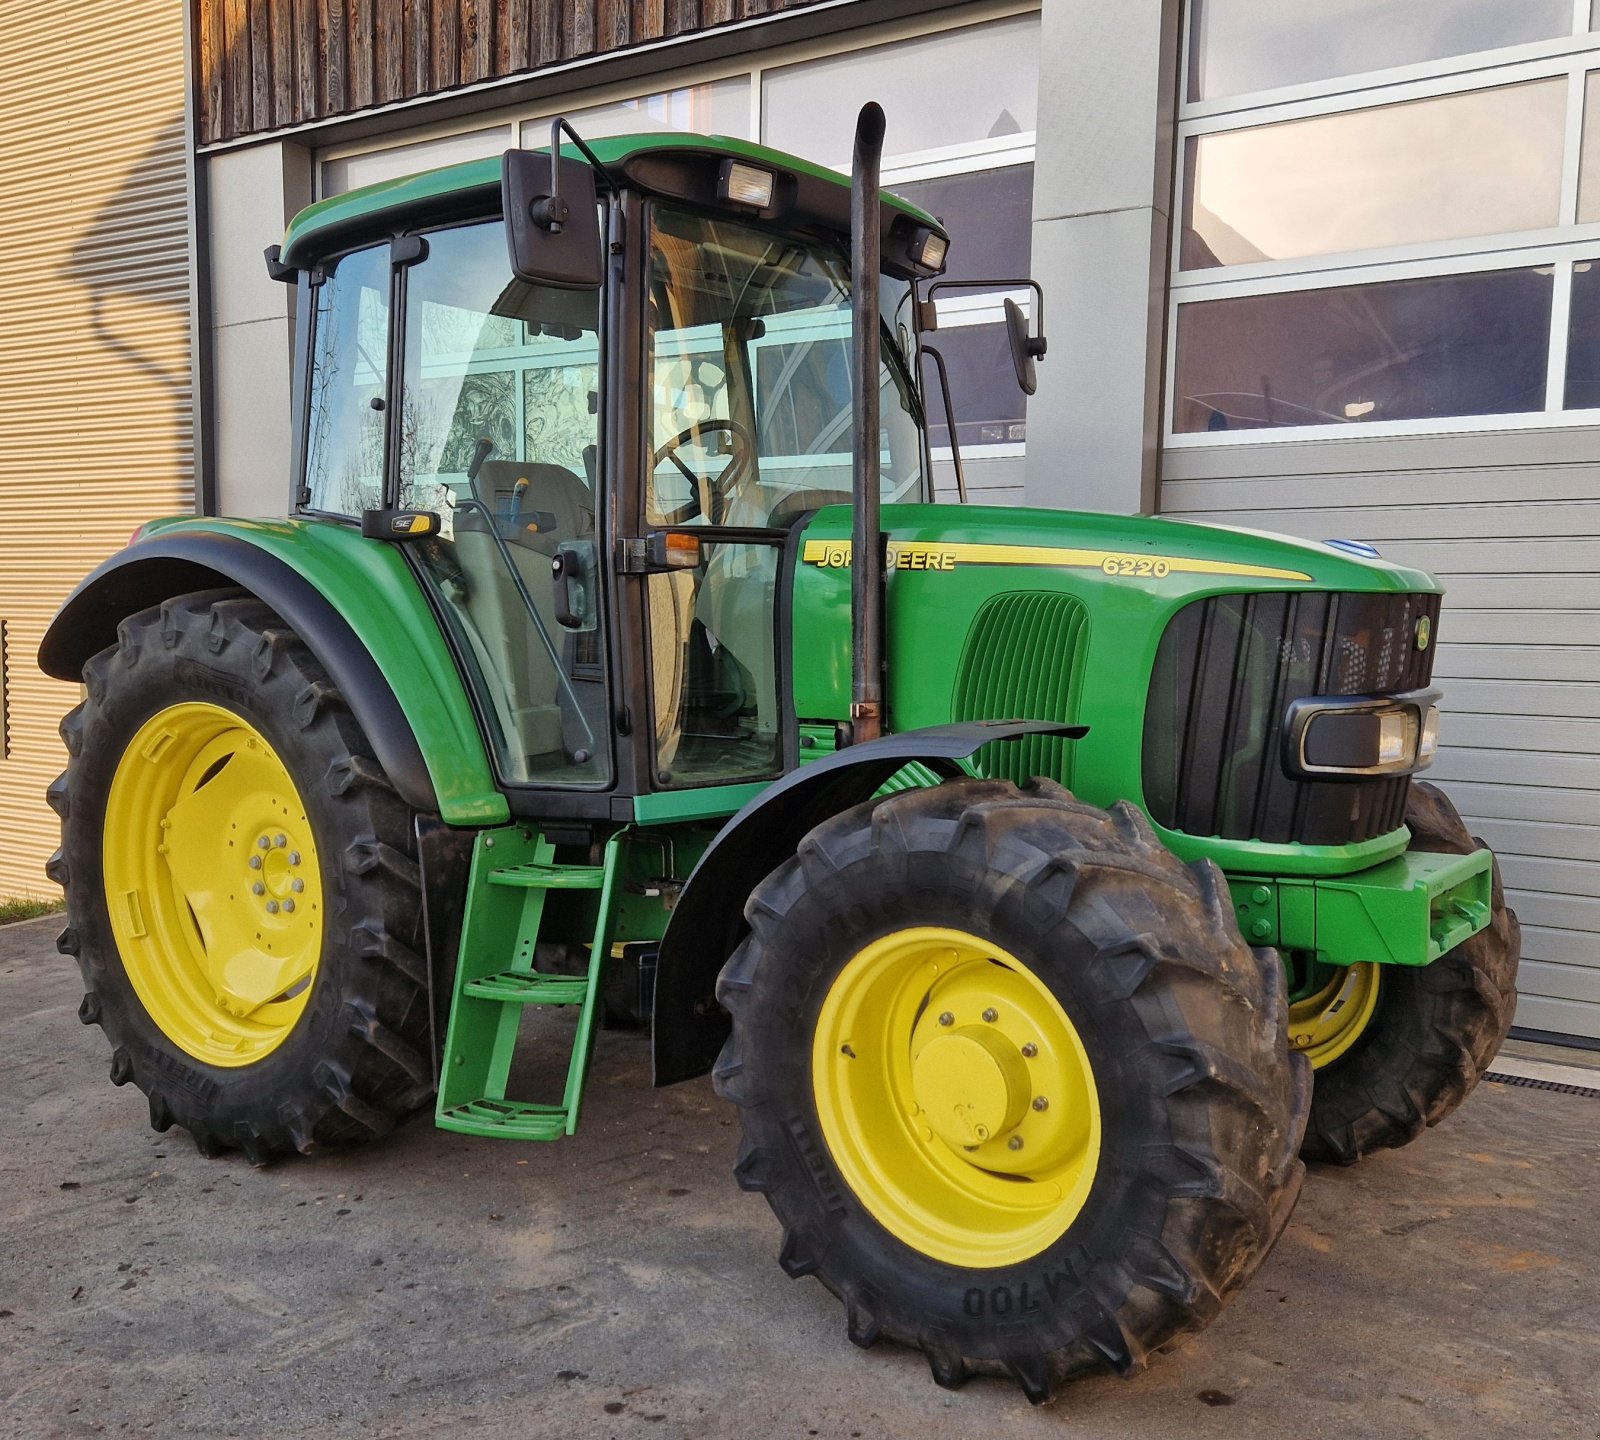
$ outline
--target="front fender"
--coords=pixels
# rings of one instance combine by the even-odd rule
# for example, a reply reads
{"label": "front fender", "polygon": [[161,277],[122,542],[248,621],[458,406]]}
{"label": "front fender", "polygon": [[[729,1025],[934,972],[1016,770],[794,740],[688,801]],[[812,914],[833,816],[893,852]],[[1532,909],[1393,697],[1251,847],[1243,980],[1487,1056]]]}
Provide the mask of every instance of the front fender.
{"label": "front fender", "polygon": [[1087,727],[1028,721],[976,721],[903,732],[849,748],[797,769],[765,790],[731,818],[709,846],[686,883],[661,942],[656,975],[653,1034],[654,1083],[661,1087],[708,1072],[728,1032],[729,1020],[714,998],[719,970],[748,931],[744,903],[763,878],[794,853],[804,836],[829,817],[870,798],[896,773],[915,761],[947,780],[966,773],[958,763],[989,743],[1042,734],[1082,737]]}
{"label": "front fender", "polygon": [[385,771],[408,804],[454,825],[501,824],[510,817],[506,801],[497,787],[464,686],[432,612],[403,559],[391,547],[329,522],[194,520],[164,522],[100,566],[76,588],[52,621],[39,648],[39,667],[56,678],[78,682],[85,660],[115,642],[121,619],[180,594],[222,586],[240,586],[272,608],[305,643],[344,695]]}

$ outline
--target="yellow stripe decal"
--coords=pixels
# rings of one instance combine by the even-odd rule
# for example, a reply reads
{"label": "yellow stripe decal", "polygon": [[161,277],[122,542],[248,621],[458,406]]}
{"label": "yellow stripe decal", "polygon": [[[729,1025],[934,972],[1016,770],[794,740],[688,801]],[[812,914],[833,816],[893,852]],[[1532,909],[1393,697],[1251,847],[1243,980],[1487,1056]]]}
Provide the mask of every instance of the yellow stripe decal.
{"label": "yellow stripe decal", "polygon": [[[996,565],[1094,569],[1115,578],[1160,578],[1181,573],[1309,582],[1313,578],[1304,572],[1257,565],[1187,557],[1072,548],[953,542],[891,542],[887,549],[890,570],[953,570],[959,565]],[[826,568],[849,568],[852,544],[849,540],[806,540],[802,553],[803,562]]]}

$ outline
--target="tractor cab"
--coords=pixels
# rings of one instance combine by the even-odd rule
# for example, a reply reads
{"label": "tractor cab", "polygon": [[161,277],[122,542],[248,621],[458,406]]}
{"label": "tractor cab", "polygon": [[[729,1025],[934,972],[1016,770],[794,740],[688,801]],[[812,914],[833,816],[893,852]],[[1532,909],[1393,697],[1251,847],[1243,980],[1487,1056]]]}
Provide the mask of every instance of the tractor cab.
{"label": "tractor cab", "polygon": [[[295,515],[346,521],[405,547],[467,680],[502,785],[542,814],[554,789],[564,814],[609,815],[611,797],[776,778],[791,766],[782,716],[789,697],[777,616],[797,520],[852,497],[853,397],[849,190],[838,180],[752,146],[707,149],[656,137],[607,141],[576,159],[526,151],[327,201],[296,224],[273,266],[303,288]],[[947,240],[931,217],[891,199],[882,201],[877,461],[884,502],[930,499],[928,446],[915,376],[915,278],[934,274]],[[527,218],[560,193],[561,222]]]}

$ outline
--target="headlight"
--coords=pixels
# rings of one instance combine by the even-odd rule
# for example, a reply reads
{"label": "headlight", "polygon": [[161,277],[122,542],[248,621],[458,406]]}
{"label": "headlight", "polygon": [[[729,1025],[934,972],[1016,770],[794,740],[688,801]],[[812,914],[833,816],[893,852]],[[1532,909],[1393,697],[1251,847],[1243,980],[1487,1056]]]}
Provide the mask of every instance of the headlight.
{"label": "headlight", "polygon": [[1438,720],[1437,692],[1430,691],[1391,696],[1307,697],[1290,704],[1285,723],[1283,760],[1285,770],[1291,777],[1309,779],[1364,778],[1412,773],[1431,764],[1437,749]]}
{"label": "headlight", "polygon": [[772,172],[743,162],[730,159],[724,162],[719,173],[718,195],[721,200],[759,210],[767,209],[773,204],[776,177]]}
{"label": "headlight", "polygon": [[936,274],[943,270],[947,256],[948,242],[944,236],[932,230],[924,228],[918,231],[912,242],[910,253],[913,263],[930,274]]}

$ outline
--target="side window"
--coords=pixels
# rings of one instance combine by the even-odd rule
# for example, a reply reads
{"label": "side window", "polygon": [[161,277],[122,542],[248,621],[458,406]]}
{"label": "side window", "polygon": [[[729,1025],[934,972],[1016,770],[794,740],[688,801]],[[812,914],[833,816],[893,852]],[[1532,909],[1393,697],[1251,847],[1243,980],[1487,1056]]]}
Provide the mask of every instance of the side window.
{"label": "side window", "polygon": [[315,294],[307,435],[306,485],[311,509],[353,516],[382,504],[385,437],[386,360],[388,347],[390,282],[389,245],[384,244],[343,256]]}

